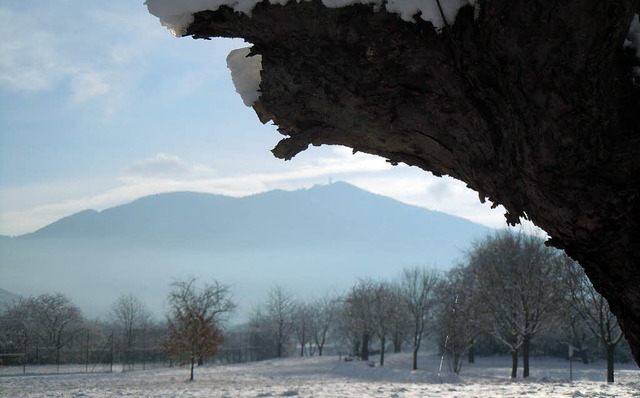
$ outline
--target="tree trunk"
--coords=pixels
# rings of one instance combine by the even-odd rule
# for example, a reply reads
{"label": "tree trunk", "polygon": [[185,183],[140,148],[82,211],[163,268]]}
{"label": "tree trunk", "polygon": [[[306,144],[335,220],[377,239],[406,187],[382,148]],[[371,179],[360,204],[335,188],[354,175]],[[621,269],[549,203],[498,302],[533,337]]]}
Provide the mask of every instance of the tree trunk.
{"label": "tree trunk", "polygon": [[468,363],[475,363],[475,344],[476,343],[472,342],[469,348],[468,353]]}
{"label": "tree trunk", "polygon": [[369,339],[370,337],[366,332],[363,336],[361,350],[361,359],[364,360],[368,360],[369,358]]}
{"label": "tree trunk", "polygon": [[607,382],[609,383],[613,383],[614,381],[614,363],[615,351],[616,345],[607,343],[606,345],[607,363]]}
{"label": "tree trunk", "polygon": [[194,380],[194,372],[195,356],[192,355],[191,357],[190,364],[190,375],[189,380],[192,381]]}
{"label": "tree trunk", "polygon": [[361,342],[357,340],[355,340],[353,345],[352,354],[355,355],[360,355],[362,354],[361,349]]}
{"label": "tree trunk", "polygon": [[60,357],[61,359],[60,351],[60,347],[58,346],[54,347],[56,348],[56,370],[57,368],[56,372],[59,373],[60,369]]}
{"label": "tree trunk", "polygon": [[462,365],[462,354],[461,356],[457,351],[453,353],[453,364],[452,362],[453,372],[457,375],[459,375]]}
{"label": "tree trunk", "polygon": [[442,175],[456,177],[478,192],[481,199],[505,206],[507,223],[516,224],[521,217],[530,219],[551,236],[550,244],[563,249],[583,266],[596,289],[606,297],[627,338],[636,360],[640,364],[640,219],[640,123],[636,123],[640,100],[640,85],[632,69],[638,60],[624,51],[622,46],[634,13],[640,10],[640,0],[618,1],[583,0],[549,1],[478,0],[479,8],[464,7],[440,35],[435,32],[431,24],[420,19],[408,24],[395,15],[362,4],[330,9],[317,0],[276,5],[258,2],[250,17],[226,7],[197,13],[186,33],[196,38],[241,37],[254,44],[252,53],[262,55],[261,96],[253,106],[262,121],[274,120],[285,137],[272,152],[278,157],[288,160],[311,145],[344,145],[358,151],[385,156],[393,165],[402,162]]}
{"label": "tree trunk", "polygon": [[394,349],[394,353],[401,353],[402,351],[402,337],[400,337],[398,333],[394,336],[393,343]]}
{"label": "tree trunk", "polygon": [[418,352],[418,348],[414,348],[413,353],[413,357],[412,368],[413,370],[417,370],[418,369],[417,364]]}
{"label": "tree trunk", "polygon": [[381,347],[380,362],[380,366],[384,366],[384,359],[385,353],[386,339],[387,338],[383,337],[381,339]]}
{"label": "tree trunk", "polygon": [[580,351],[580,355],[582,363],[585,364],[589,364],[589,359],[587,354],[587,350],[582,347],[581,347]]}
{"label": "tree trunk", "polygon": [[511,379],[515,379],[517,378],[518,358],[518,353],[517,349],[511,351],[512,359]]}
{"label": "tree trunk", "polygon": [[531,337],[527,335],[524,339],[522,346],[523,368],[523,378],[525,378],[529,377],[530,373],[529,364],[529,355],[530,341]]}

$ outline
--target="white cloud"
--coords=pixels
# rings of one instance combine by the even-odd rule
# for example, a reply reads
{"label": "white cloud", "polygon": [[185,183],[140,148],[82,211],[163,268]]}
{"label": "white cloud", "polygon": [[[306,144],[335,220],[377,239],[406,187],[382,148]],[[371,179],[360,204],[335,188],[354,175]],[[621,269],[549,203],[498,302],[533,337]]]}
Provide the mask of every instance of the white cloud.
{"label": "white cloud", "polygon": [[0,42],[0,83],[12,90],[32,92],[47,89],[64,77],[64,67],[57,51],[58,42],[55,35],[39,27],[36,21],[26,15],[19,14],[7,8],[0,8],[0,35],[3,39]]}
{"label": "white cloud", "polygon": [[112,190],[115,185],[113,180],[98,177],[86,180],[64,181],[56,181],[5,188],[0,191],[0,234],[11,235],[16,235],[30,232],[58,219],[84,209],[92,208],[89,198],[99,197],[103,192]]}
{"label": "white cloud", "polygon": [[64,32],[55,32],[41,24],[38,16],[18,12],[5,8],[0,10],[0,37],[4,38],[0,43],[0,85],[14,91],[36,92],[50,90],[70,82],[71,98],[77,102],[84,102],[93,98],[110,94],[113,90],[113,83],[109,78],[109,73],[104,70],[104,63],[92,53],[86,54],[86,45],[72,48],[64,40]]}
{"label": "white cloud", "polygon": [[108,5],[94,4],[76,4],[70,12],[59,5],[39,3],[31,7],[9,6],[0,7],[0,56],[0,87],[11,91],[35,93],[60,88],[68,90],[69,98],[76,104],[103,97],[108,103],[104,110],[108,113],[117,107],[114,103],[125,97],[121,94],[133,88],[136,79],[142,76],[150,52],[161,51],[162,47],[153,44],[167,36],[156,25],[142,4],[137,5],[138,13],[114,12]]}
{"label": "white cloud", "polygon": [[191,167],[176,156],[163,153],[159,153],[152,157],[136,162],[127,169],[127,173],[135,177],[172,177],[186,175],[189,171]]}
{"label": "white cloud", "polygon": [[113,90],[107,79],[107,74],[103,72],[93,71],[82,71],[75,74],[72,78],[72,91],[74,100],[80,102],[84,102],[94,97],[108,94]]}

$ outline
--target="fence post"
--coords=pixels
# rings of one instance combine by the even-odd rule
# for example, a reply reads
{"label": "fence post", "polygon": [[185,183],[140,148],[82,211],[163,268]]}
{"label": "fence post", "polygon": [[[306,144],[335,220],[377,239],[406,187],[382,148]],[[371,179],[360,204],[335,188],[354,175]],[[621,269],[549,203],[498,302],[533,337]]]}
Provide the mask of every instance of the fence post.
{"label": "fence post", "polygon": [[126,364],[129,362],[130,350],[128,346],[127,340],[124,335],[125,332],[123,330],[123,335],[122,339],[120,343],[120,359],[122,363],[122,371],[124,374]]}
{"label": "fence post", "polygon": [[90,330],[86,329],[86,336],[85,343],[86,341],[85,360],[85,373],[88,373],[89,355],[89,331]]}
{"label": "fence post", "polygon": [[112,331],[110,338],[110,373],[114,372],[113,371],[114,351],[114,332]]}
{"label": "fence post", "polygon": [[56,373],[59,374],[60,372],[60,348],[58,343],[56,343],[56,365],[57,365],[56,369]]}
{"label": "fence post", "polygon": [[24,346],[23,365],[23,375],[26,374],[27,352],[28,354],[28,338],[26,330],[25,329],[24,336]]}
{"label": "fence post", "polygon": [[146,370],[146,328],[143,328],[142,335],[142,354],[143,370]]}

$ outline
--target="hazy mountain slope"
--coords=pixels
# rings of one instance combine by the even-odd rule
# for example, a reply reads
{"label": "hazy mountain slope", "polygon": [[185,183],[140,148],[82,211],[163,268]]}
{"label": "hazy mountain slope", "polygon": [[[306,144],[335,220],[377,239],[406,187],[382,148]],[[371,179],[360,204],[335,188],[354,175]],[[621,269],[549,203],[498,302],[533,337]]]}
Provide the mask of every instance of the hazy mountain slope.
{"label": "hazy mountain slope", "polygon": [[69,294],[90,313],[105,312],[118,295],[132,291],[141,296],[156,311],[160,310],[168,285],[172,278],[190,275],[217,279],[233,284],[245,311],[276,283],[305,294],[321,295],[329,288],[340,290],[350,286],[357,277],[393,277],[404,267],[420,265],[447,268],[472,241],[488,232],[487,228],[460,218],[404,204],[389,198],[372,194],[345,183],[335,183],[292,192],[274,191],[242,198],[185,192],[154,195],[99,212],[88,210],[64,218],[30,234],[0,241],[0,286],[22,294],[31,294],[46,291],[61,291]]}
{"label": "hazy mountain slope", "polygon": [[158,240],[168,239],[179,240],[202,239],[216,232],[212,227],[219,224],[220,218],[224,217],[229,207],[236,199],[222,196],[188,192],[177,192],[144,197],[133,202],[99,212],[88,210],[66,217],[32,233],[18,238],[31,240],[44,239],[81,239],[88,240],[97,239],[109,241],[142,242],[153,244]]}
{"label": "hazy mountain slope", "polygon": [[292,192],[274,191],[238,199],[215,195],[186,192],[162,194],[142,198],[128,204],[98,212],[87,210],[62,219],[20,239],[36,240],[45,239],[66,239],[118,241],[128,244],[145,245],[170,244],[182,247],[203,246],[224,250],[246,246],[270,248],[346,246],[364,245],[368,242],[393,247],[399,246],[414,249],[415,245],[437,242],[466,240],[484,228],[463,219],[404,204],[389,198],[372,194],[345,183],[335,183]]}
{"label": "hazy mountain slope", "polygon": [[20,296],[4,289],[0,289],[0,313],[10,304],[14,301],[19,300]]}

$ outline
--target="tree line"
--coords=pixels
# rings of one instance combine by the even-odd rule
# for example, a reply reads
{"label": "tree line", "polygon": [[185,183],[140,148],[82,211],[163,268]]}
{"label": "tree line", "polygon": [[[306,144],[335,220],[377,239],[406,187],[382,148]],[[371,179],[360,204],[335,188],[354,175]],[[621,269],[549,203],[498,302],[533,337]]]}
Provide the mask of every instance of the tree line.
{"label": "tree line", "polygon": [[503,231],[488,236],[472,245],[465,253],[464,260],[446,272],[417,267],[404,269],[394,280],[360,279],[345,293],[306,301],[296,299],[293,294],[281,287],[272,287],[263,303],[255,308],[249,322],[242,329],[252,345],[261,348],[261,358],[295,355],[321,355],[327,347],[366,361],[375,353],[380,366],[384,366],[385,355],[390,349],[394,352],[408,351],[412,353],[411,369],[418,369],[418,357],[425,345],[440,352],[453,372],[459,373],[465,360],[473,362],[476,354],[510,354],[512,359],[511,377],[515,379],[522,359],[522,378],[530,376],[530,355],[550,355],[576,358],[585,362],[595,359],[607,358],[607,380],[613,383],[616,349],[623,345],[618,358],[630,361],[631,355],[616,319],[609,310],[607,303],[595,290],[579,265],[559,250],[545,246],[543,239],[528,234]]}
{"label": "tree line", "polygon": [[616,349],[622,344],[624,354],[631,358],[616,319],[610,312],[606,302],[593,288],[580,266],[558,250],[547,247],[541,238],[525,234],[502,231],[476,242],[466,252],[463,261],[446,272],[417,267],[405,269],[393,280],[359,279],[348,291],[303,301],[281,286],[273,287],[262,302],[256,305],[247,324],[230,327],[227,320],[236,307],[230,286],[215,280],[201,283],[194,278],[172,282],[167,299],[167,311],[164,321],[154,321],[148,308],[133,294],[123,295],[114,302],[107,321],[87,321],[77,306],[59,292],[21,299],[11,304],[0,316],[0,354],[25,353],[28,344],[45,348],[50,363],[61,364],[61,354],[91,339],[122,348],[123,369],[134,365],[136,350],[153,347],[173,363],[188,364],[192,380],[195,365],[215,356],[221,347],[251,347],[257,360],[276,357],[323,355],[328,351],[367,361],[374,354],[383,367],[386,352],[412,352],[411,369],[418,369],[418,357],[425,347],[439,351],[453,372],[460,373],[465,360],[473,362],[476,354],[509,353],[512,359],[511,377],[515,378],[522,358],[522,377],[530,376],[530,355],[574,355],[585,361],[603,356],[607,359],[607,380],[613,383]]}
{"label": "tree line", "polygon": [[[4,365],[75,364],[83,363],[96,365],[121,361],[124,370],[132,369],[135,360],[154,362],[166,360],[160,344],[164,334],[163,325],[153,320],[147,307],[133,294],[120,296],[113,304],[109,316],[104,320],[92,320],[84,317],[79,307],[67,296],[58,292],[18,299],[9,304],[0,315],[0,360]],[[143,350],[146,358],[140,358]]]}
{"label": "tree line", "polygon": [[[157,361],[190,365],[190,379],[193,379],[194,363],[202,364],[204,359],[215,355],[219,346],[223,343],[223,329],[228,316],[235,307],[229,286],[216,282],[199,285],[195,278],[173,282],[167,298],[168,311],[163,321],[154,320],[147,306],[132,293],[118,297],[112,306],[106,320],[87,320],[70,298],[61,293],[49,293],[19,299],[9,304],[0,317],[0,364],[42,364],[95,363],[114,362],[114,346],[121,356],[115,360],[122,363],[123,370],[132,370],[136,362]],[[89,346],[93,354],[90,360]],[[143,354],[148,358],[141,359]]]}

